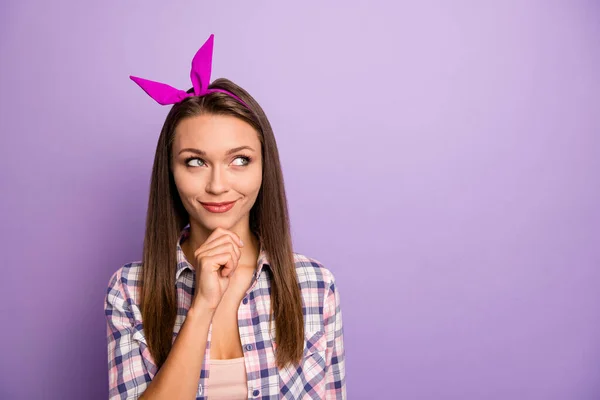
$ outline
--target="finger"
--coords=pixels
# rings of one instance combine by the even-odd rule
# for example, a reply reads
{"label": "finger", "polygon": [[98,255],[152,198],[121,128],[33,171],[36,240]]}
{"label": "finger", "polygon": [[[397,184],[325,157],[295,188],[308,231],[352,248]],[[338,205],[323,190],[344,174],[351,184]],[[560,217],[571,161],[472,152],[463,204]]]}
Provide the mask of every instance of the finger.
{"label": "finger", "polygon": [[231,236],[235,243],[239,245],[242,248],[244,244],[241,239],[236,233],[226,229],[219,227],[212,232],[206,240],[205,242],[208,243],[221,236],[226,235]]}
{"label": "finger", "polygon": [[221,276],[224,277],[230,278],[234,271],[236,270],[237,266],[237,261],[234,260],[234,256],[230,253],[228,262],[224,265],[220,272],[221,272]]}
{"label": "finger", "polygon": [[[236,251],[236,245],[227,240],[226,242],[219,245],[213,248],[204,251],[198,255],[197,260],[200,264],[202,258],[219,254],[226,253],[230,254],[232,260],[234,264],[233,267],[236,268],[240,257],[238,255]],[[238,248],[237,251],[241,251]]]}
{"label": "finger", "polygon": [[238,260],[241,256],[241,251],[239,247],[233,242],[231,237],[227,235],[224,235],[207,244],[204,244],[197,249],[194,253],[194,255],[197,259],[201,254],[216,254],[211,251],[224,245],[230,245],[233,252]]}
{"label": "finger", "polygon": [[203,257],[202,262],[202,268],[207,267],[209,268],[211,272],[220,272],[220,277],[229,277],[235,269],[234,265],[234,261],[231,253],[225,252]]}

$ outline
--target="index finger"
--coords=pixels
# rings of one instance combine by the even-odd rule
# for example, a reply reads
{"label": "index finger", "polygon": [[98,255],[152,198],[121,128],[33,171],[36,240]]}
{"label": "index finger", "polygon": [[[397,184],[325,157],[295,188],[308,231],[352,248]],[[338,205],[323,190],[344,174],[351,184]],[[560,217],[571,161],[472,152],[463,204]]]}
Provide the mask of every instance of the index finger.
{"label": "index finger", "polygon": [[205,243],[209,244],[210,243],[216,239],[222,236],[227,235],[231,237],[235,243],[241,247],[245,246],[241,239],[236,233],[226,229],[219,227],[218,227],[210,234]]}

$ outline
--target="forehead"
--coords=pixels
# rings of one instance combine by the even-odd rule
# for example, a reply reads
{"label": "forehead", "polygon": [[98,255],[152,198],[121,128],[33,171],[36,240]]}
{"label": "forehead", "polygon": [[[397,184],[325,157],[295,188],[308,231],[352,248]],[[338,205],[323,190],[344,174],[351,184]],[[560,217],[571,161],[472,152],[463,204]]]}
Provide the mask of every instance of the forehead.
{"label": "forehead", "polygon": [[238,118],[231,116],[205,114],[203,115],[186,118],[180,121],[175,130],[175,135],[173,145],[173,150],[190,147],[199,149],[209,152],[219,152],[228,150],[231,148],[245,145],[249,145],[259,152],[260,148],[260,142],[256,130],[248,123]]}

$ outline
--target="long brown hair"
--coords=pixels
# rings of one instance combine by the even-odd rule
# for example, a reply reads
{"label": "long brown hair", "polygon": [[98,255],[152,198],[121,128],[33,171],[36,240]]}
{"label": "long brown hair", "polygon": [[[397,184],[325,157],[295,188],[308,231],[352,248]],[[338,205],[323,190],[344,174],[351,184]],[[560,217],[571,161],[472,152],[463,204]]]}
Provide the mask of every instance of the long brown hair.
{"label": "long brown hair", "polygon": [[173,106],[167,116],[158,140],[152,172],[143,248],[142,271],[141,308],[143,327],[150,351],[158,368],[163,365],[172,347],[172,336],[177,314],[177,305],[175,279],[177,241],[182,230],[189,222],[189,216],[182,203],[175,185],[171,167],[172,157],[172,146],[176,127],[182,119],[203,114],[230,115],[247,122],[257,131],[262,148],[262,185],[255,203],[250,212],[250,229],[263,244],[272,271],[271,292],[271,306],[276,328],[275,332],[277,344],[276,361],[279,369],[290,363],[298,363],[302,358],[304,341],[304,324],[301,295],[294,263],[286,196],[277,146],[270,123],[260,105],[243,89],[229,80],[222,78],[214,81],[209,87],[224,89],[236,95],[248,105],[249,110],[228,95],[218,92],[201,97],[191,96]]}

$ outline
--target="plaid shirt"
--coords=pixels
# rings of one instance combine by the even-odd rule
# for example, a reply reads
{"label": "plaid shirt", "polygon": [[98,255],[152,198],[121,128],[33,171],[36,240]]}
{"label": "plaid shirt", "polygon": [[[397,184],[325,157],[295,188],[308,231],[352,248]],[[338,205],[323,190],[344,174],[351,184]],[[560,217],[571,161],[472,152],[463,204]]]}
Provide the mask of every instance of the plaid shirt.
{"label": "plaid shirt", "polygon": [[[288,366],[280,370],[275,364],[275,320],[269,330],[270,302],[270,267],[264,250],[261,246],[256,270],[251,285],[238,310],[238,325],[246,366],[249,399],[346,399],[345,374],[345,357],[340,296],[333,274],[316,260],[294,252],[295,266],[301,289],[305,324],[304,352],[300,367]],[[109,399],[137,399],[158,371],[148,348],[144,333],[138,295],[142,267],[139,261],[123,265],[111,276],[105,299],[105,313],[107,320]],[[174,341],[184,321],[193,297],[195,282],[195,271],[185,258],[180,244],[189,237],[189,225],[184,228],[177,244],[177,259],[176,280],[178,311],[173,336]],[[205,361],[201,371],[196,396],[197,400],[210,400],[209,370]],[[204,360],[210,359],[211,323]]]}

